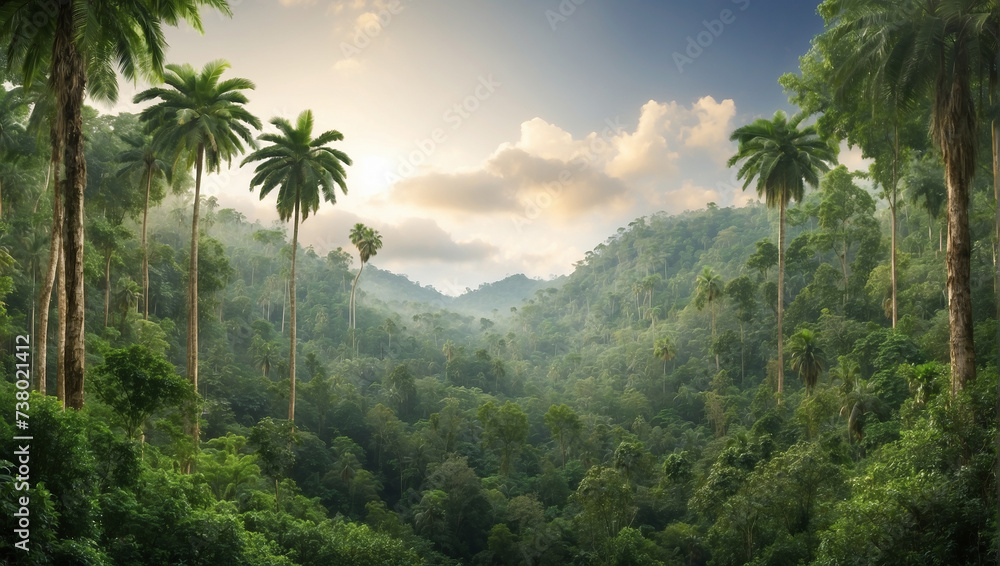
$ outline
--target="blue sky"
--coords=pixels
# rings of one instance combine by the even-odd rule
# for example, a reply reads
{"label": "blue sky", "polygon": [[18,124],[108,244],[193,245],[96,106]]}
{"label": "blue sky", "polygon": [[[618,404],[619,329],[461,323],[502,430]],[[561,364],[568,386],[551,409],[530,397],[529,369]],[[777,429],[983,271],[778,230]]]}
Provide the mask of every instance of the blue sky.
{"label": "blue sky", "polygon": [[[233,19],[206,13],[204,37],[188,29],[169,30],[169,61],[198,65],[222,57],[232,62],[231,74],[256,81],[249,109],[266,121],[277,114],[292,119],[303,109],[313,109],[319,129],[338,129],[346,136],[341,146],[356,162],[348,171],[349,193],[302,225],[302,241],[321,252],[348,244],[347,232],[355,222],[364,222],[383,232],[384,248],[372,262],[452,294],[518,272],[541,277],[568,273],[583,254],[638,216],[700,208],[712,200],[722,206],[744,204],[749,197],[736,188],[723,162],[735,149],[726,138],[734,128],[779,109],[792,110],[776,79],[794,69],[823,24],[811,2],[747,0],[241,0],[231,0]],[[273,201],[260,202],[247,189],[250,171],[234,168],[205,188],[223,204],[269,224],[275,217]],[[136,111],[126,100],[117,109]]]}

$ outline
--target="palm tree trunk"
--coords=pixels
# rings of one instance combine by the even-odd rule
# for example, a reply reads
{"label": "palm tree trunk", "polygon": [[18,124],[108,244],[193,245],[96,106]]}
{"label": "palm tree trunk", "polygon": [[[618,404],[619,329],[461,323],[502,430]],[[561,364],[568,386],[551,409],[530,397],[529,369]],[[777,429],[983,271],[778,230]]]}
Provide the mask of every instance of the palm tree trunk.
{"label": "palm tree trunk", "polygon": [[106,256],[105,275],[104,317],[104,326],[108,327],[110,291],[110,268],[112,256],[113,254],[109,251]]}
{"label": "palm tree trunk", "polygon": [[290,352],[290,385],[289,420],[294,422],[295,408],[296,378],[296,275],[296,259],[299,218],[300,197],[298,189],[296,191],[294,209],[293,235],[291,261],[291,270],[289,291],[290,303],[290,337],[291,341]]}
{"label": "palm tree trunk", "polygon": [[[187,360],[187,376],[194,391],[198,392],[198,252],[199,234],[198,230],[201,181],[202,177],[205,148],[204,144],[199,144],[196,150],[196,178],[192,222],[192,233],[189,270]],[[200,435],[199,424],[200,414],[188,415],[194,420],[188,425],[196,446]],[[194,413],[193,407],[188,413]],[[186,467],[190,470],[190,462]]]}
{"label": "palm tree trunk", "polygon": [[147,170],[147,183],[144,208],[141,241],[142,255],[143,297],[144,313],[143,311],[144,320],[148,320],[149,287],[148,264],[147,229],[148,212],[151,186],[151,181],[153,170],[151,166]]}
{"label": "palm tree trunk", "polygon": [[[47,393],[47,349],[49,314],[51,299],[61,252],[63,212],[58,171],[54,176],[53,189],[53,219],[51,232],[49,261],[39,298],[37,337],[37,363],[36,370],[38,389],[43,395]],[[53,147],[50,163],[50,173],[57,168],[59,160],[59,152],[54,128],[51,133]],[[57,358],[57,365],[61,365],[61,358]]]}
{"label": "palm tree trunk", "polygon": [[779,398],[779,404],[782,401],[781,396],[783,392],[783,334],[782,330],[783,314],[783,291],[784,273],[785,253],[784,249],[785,233],[785,202],[782,200],[779,206],[778,269],[777,310],[777,354],[778,358],[777,377],[777,391]]}
{"label": "palm tree trunk", "polygon": [[352,286],[350,304],[350,328],[356,328],[356,302],[355,295],[356,285],[360,276],[364,266],[364,262],[362,262],[359,271],[354,280]]}
{"label": "palm tree trunk", "polygon": [[950,80],[945,79],[943,70],[937,84],[934,128],[943,156],[948,197],[948,233],[946,257],[948,304],[950,328],[950,356],[952,375],[952,395],[963,389],[966,383],[976,377],[971,297],[971,247],[969,221],[969,209],[970,189],[975,171],[976,125],[967,67],[967,55],[962,47],[956,47],[956,76]]}
{"label": "palm tree trunk", "polygon": [[[994,227],[995,261],[994,290],[996,318],[1000,320],[1000,260],[996,259],[1000,254],[1000,121],[993,119],[991,123],[991,141],[994,193],[995,203],[995,223]],[[995,456],[994,471],[995,478],[1000,478],[1000,380],[998,380],[995,401],[997,431],[994,441]],[[996,106],[1000,93],[1000,79],[996,65],[1000,63],[1000,46],[995,46],[994,58],[996,62],[989,72],[990,94],[992,103]],[[1000,496],[1000,481],[995,481],[996,489],[996,496]],[[1000,334],[997,335],[997,351],[1000,355]],[[997,548],[997,564],[1000,564],[1000,548]],[[1000,516],[1000,498],[998,499],[998,516]]]}
{"label": "palm tree trunk", "polygon": [[740,383],[743,384],[745,379],[745,358],[744,335],[744,325],[741,319],[739,326],[740,326],[741,359],[741,379]]}
{"label": "palm tree trunk", "polygon": [[57,398],[65,409],[66,403],[66,373],[65,361],[67,320],[65,315],[67,306],[66,275],[65,240],[62,238],[59,251],[57,274],[57,315],[57,357],[58,361],[57,368]]}
{"label": "palm tree trunk", "polygon": [[894,123],[894,146],[892,187],[888,194],[889,198],[891,223],[891,243],[890,260],[891,282],[892,328],[896,328],[897,320],[897,260],[896,250],[897,246],[896,242],[897,234],[897,199],[898,177],[899,145],[898,122],[898,117]]}
{"label": "palm tree trunk", "polygon": [[65,4],[58,11],[53,49],[52,75],[56,89],[59,128],[64,141],[65,197],[64,249],[65,253],[67,301],[65,314],[60,315],[66,319],[66,348],[64,353],[66,400],[69,407],[80,410],[84,403],[84,370],[85,366],[84,329],[85,316],[84,307],[84,192],[86,184],[86,167],[82,118],[82,110],[86,85],[86,67],[82,54],[78,51],[74,41],[73,4]]}
{"label": "palm tree trunk", "polygon": [[[716,329],[715,321],[716,317],[714,305],[714,301],[710,308],[712,317],[711,318],[712,333],[713,343],[713,347],[715,347]],[[717,351],[715,354],[716,367],[716,371],[720,372],[720,366],[719,355]]]}

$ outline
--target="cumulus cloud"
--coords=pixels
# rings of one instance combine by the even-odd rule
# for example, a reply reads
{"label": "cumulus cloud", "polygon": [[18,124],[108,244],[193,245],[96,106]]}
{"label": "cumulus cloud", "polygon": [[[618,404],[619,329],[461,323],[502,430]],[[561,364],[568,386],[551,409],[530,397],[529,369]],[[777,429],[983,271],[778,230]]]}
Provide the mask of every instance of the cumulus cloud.
{"label": "cumulus cloud", "polygon": [[733,128],[731,122],[736,112],[734,100],[728,99],[718,102],[711,96],[705,96],[696,102],[690,112],[697,118],[697,124],[683,129],[682,136],[687,147],[705,149],[718,160],[725,161],[730,154],[730,147],[729,136]]}
{"label": "cumulus cloud", "polygon": [[632,201],[624,184],[589,166],[585,160],[564,161],[539,157],[519,148],[507,146],[487,160],[483,168],[470,172],[450,174],[432,173],[403,180],[394,187],[392,200],[405,204],[446,211],[462,215],[522,213],[543,208],[555,218],[565,220],[587,212],[620,210]]}
{"label": "cumulus cloud", "polygon": [[592,212],[606,217],[620,214],[634,206],[658,206],[674,211],[697,207],[711,201],[727,201],[717,190],[701,189],[682,177],[694,159],[724,160],[732,150],[728,137],[736,109],[733,100],[718,101],[707,95],[686,108],[675,101],[664,103],[651,100],[642,106],[638,122],[631,132],[609,119],[606,129],[577,138],[562,128],[537,117],[521,123],[519,140],[503,143],[474,170],[456,173],[427,173],[401,180],[392,187],[391,200],[404,204],[451,213],[457,218],[516,213],[529,216],[543,208],[547,217],[559,221],[572,221]]}
{"label": "cumulus cloud", "polygon": [[676,102],[664,104],[651,100],[642,107],[636,131],[632,133],[623,132],[614,139],[616,155],[607,165],[607,172],[614,177],[632,179],[652,175],[665,175],[675,171],[675,162],[680,156],[673,144],[668,141],[667,136],[674,137],[679,133],[672,131],[680,111]]}

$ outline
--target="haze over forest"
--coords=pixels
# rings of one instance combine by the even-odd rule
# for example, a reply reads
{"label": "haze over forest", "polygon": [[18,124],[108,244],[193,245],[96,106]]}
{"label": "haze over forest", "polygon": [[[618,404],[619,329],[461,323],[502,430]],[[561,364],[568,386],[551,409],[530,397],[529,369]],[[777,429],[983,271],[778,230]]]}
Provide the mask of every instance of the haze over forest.
{"label": "haze over forest", "polygon": [[1000,78],[1000,6],[986,0],[827,0],[819,4],[722,0],[703,2],[472,2],[357,0],[55,2],[16,0],[0,9],[0,244],[0,562],[6,564],[489,565],[1000,564],[998,331],[1000,275]]}

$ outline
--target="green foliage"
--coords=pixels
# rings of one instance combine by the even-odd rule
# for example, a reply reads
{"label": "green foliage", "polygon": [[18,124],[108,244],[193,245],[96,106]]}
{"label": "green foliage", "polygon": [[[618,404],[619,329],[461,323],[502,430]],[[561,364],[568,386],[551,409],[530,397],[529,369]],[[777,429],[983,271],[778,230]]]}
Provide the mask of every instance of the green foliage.
{"label": "green foliage", "polygon": [[[187,239],[191,229],[190,170],[201,144],[210,172],[251,144],[256,120],[243,109],[249,80],[222,81],[225,63],[167,69],[167,83],[139,95],[154,104],[139,116],[84,110],[88,180],[86,197],[88,285],[107,294],[109,327],[88,335],[89,398],[83,411],[63,413],[55,399],[30,394],[32,445],[30,488],[14,490],[14,462],[0,462],[1,527],[12,530],[15,494],[30,494],[34,564],[807,564],[978,563],[995,551],[994,419],[993,206],[985,177],[970,201],[975,350],[980,378],[955,396],[950,391],[948,294],[943,242],[944,168],[925,131],[932,115],[928,93],[872,106],[900,93],[895,67],[871,65],[884,51],[848,57],[858,45],[886,35],[865,12],[890,17],[889,5],[831,1],[820,6],[832,32],[819,36],[800,64],[802,75],[781,78],[799,108],[816,116],[815,128],[781,114],[736,129],[738,177],[764,197],[761,204],[640,217],[594,248],[564,277],[547,282],[516,275],[454,298],[372,266],[363,286],[359,274],[382,247],[379,234],[363,224],[350,231],[362,264],[338,247],[322,257],[309,247],[295,251],[295,286],[287,285],[296,227],[265,226],[234,209],[217,210],[222,195],[196,200],[202,211],[198,264],[199,332],[184,334]],[[43,144],[48,103],[41,92],[5,88],[0,95],[0,159],[4,212],[0,228],[0,334],[30,333],[47,260],[51,199],[42,196],[49,160]],[[344,181],[342,154],[315,147],[340,136],[332,131],[313,139],[311,113],[260,138],[274,143],[251,154],[261,195],[279,187],[278,215],[302,220]],[[196,446],[177,407],[192,391],[173,366],[199,367],[203,441]],[[859,147],[874,164],[866,176],[834,166],[827,134]],[[0,445],[13,454],[15,388],[0,384]],[[289,399],[292,351],[301,357],[296,424],[275,419]],[[953,14],[930,10],[948,22],[967,21],[974,35],[989,18],[962,20],[972,3],[955,1]],[[0,374],[14,376],[25,360],[12,349],[0,353]],[[967,91],[990,92],[989,65],[979,65]],[[777,392],[781,371],[791,368],[806,383]],[[296,342],[287,347],[292,288],[295,295]],[[150,172],[152,201],[146,229],[139,228]],[[92,294],[87,321],[100,320],[103,302]],[[913,46],[956,45],[957,37],[942,27],[945,40]],[[48,354],[50,392],[57,366],[53,347]],[[0,16],[1,34],[17,27],[8,14]],[[975,167],[988,172],[990,155],[983,150]],[[39,66],[52,49],[36,44]],[[788,367],[779,362],[778,344],[788,353]],[[876,35],[857,36],[865,20]],[[900,316],[891,330],[893,301]],[[908,206],[894,200],[902,187]]]}
{"label": "green foliage", "polygon": [[995,503],[982,496],[984,487],[989,486],[994,455],[984,447],[992,444],[995,371],[976,380],[974,387],[950,399],[946,396],[933,397],[912,425],[901,431],[900,439],[883,447],[873,455],[853,481],[851,497],[836,507],[836,518],[829,531],[824,533],[817,564],[905,563],[962,564],[976,563],[991,545],[988,538],[979,537],[979,533],[988,532],[995,518]]}
{"label": "green foliage", "polygon": [[194,393],[188,383],[176,373],[175,369],[162,354],[156,354],[144,346],[136,344],[126,349],[112,350],[106,353],[104,363],[92,370],[93,383],[99,399],[113,409],[130,439],[142,433],[141,428],[153,414],[167,407],[179,406],[185,401],[194,398]]}
{"label": "green foliage", "polygon": [[508,401],[499,407],[491,401],[478,408],[477,416],[484,428],[484,442],[487,446],[497,448],[500,453],[500,473],[506,476],[510,474],[513,465],[527,436],[529,429],[527,416],[517,404]]}

